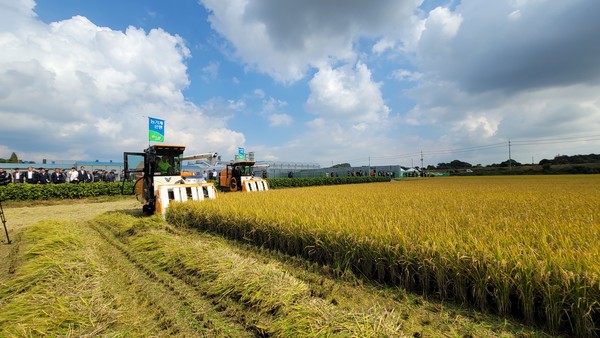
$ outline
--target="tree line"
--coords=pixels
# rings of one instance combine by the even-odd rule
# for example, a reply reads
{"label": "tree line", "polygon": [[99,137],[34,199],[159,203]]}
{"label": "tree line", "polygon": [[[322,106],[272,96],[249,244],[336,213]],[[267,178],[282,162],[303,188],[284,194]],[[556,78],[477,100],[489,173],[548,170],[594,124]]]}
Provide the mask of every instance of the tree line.
{"label": "tree line", "polygon": [[[551,159],[543,159],[537,163],[543,166],[551,165],[568,164],[600,163],[600,154],[590,154],[586,155],[558,155]],[[427,169],[466,169],[474,167],[470,163],[458,160],[454,160],[447,163],[438,163],[437,167],[431,166]],[[485,166],[488,167],[497,167],[520,166],[524,165],[512,159],[499,163],[495,163]]]}

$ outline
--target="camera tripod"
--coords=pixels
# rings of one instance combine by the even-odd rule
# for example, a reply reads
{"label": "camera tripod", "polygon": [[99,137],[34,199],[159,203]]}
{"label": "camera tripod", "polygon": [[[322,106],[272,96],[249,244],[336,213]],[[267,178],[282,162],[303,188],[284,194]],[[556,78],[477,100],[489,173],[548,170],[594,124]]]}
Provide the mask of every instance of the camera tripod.
{"label": "camera tripod", "polygon": [[2,203],[0,199],[0,220],[2,221],[4,228],[7,240],[7,244],[11,244],[11,243],[6,225],[6,220],[4,212],[2,207]]}

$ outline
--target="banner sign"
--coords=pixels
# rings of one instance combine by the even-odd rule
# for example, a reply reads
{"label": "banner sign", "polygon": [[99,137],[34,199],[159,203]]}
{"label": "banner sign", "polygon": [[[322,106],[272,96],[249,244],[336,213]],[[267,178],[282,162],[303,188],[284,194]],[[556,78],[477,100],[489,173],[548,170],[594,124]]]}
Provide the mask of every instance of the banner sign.
{"label": "banner sign", "polygon": [[244,160],[245,158],[245,152],[244,148],[240,147],[238,147],[238,160]]}
{"label": "banner sign", "polygon": [[164,120],[149,117],[149,141],[156,142],[164,142]]}

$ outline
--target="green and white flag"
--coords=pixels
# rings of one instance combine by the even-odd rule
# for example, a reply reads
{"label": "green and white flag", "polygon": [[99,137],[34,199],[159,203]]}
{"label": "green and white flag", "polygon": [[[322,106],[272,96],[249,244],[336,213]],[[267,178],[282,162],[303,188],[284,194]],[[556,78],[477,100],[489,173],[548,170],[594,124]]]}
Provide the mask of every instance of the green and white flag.
{"label": "green and white flag", "polygon": [[149,141],[156,142],[164,142],[164,120],[149,117]]}

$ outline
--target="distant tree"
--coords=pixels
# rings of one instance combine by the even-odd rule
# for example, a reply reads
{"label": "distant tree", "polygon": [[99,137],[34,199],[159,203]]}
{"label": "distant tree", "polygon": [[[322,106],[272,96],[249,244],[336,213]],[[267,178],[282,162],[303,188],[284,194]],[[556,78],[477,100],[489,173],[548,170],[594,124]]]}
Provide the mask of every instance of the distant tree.
{"label": "distant tree", "polygon": [[553,160],[545,159],[541,160],[538,164],[542,165],[549,163],[554,165],[559,164],[573,164],[596,163],[600,163],[600,155],[596,154],[589,154],[587,155],[575,155],[571,156],[565,155],[556,155]]}
{"label": "distant tree", "polygon": [[455,168],[470,168],[473,166],[469,163],[457,160],[453,160],[453,161],[449,163]]}
{"label": "distant tree", "polygon": [[438,163],[438,169],[461,169],[470,168],[473,166],[469,163],[458,160],[454,160],[449,163]]}
{"label": "distant tree", "polygon": [[18,157],[17,156],[15,152],[12,152],[12,153],[9,159],[8,158],[8,163],[19,163]]}
{"label": "distant tree", "polygon": [[348,163],[341,163],[339,164],[333,165],[332,168],[347,168],[352,166]]}
{"label": "distant tree", "polygon": [[557,157],[556,155],[553,161],[553,164],[568,164],[569,162],[569,157],[565,155],[558,155]]}
{"label": "distant tree", "polygon": [[496,166],[502,167],[515,166],[521,166],[522,164],[512,159],[511,160],[507,160],[503,162]]}

